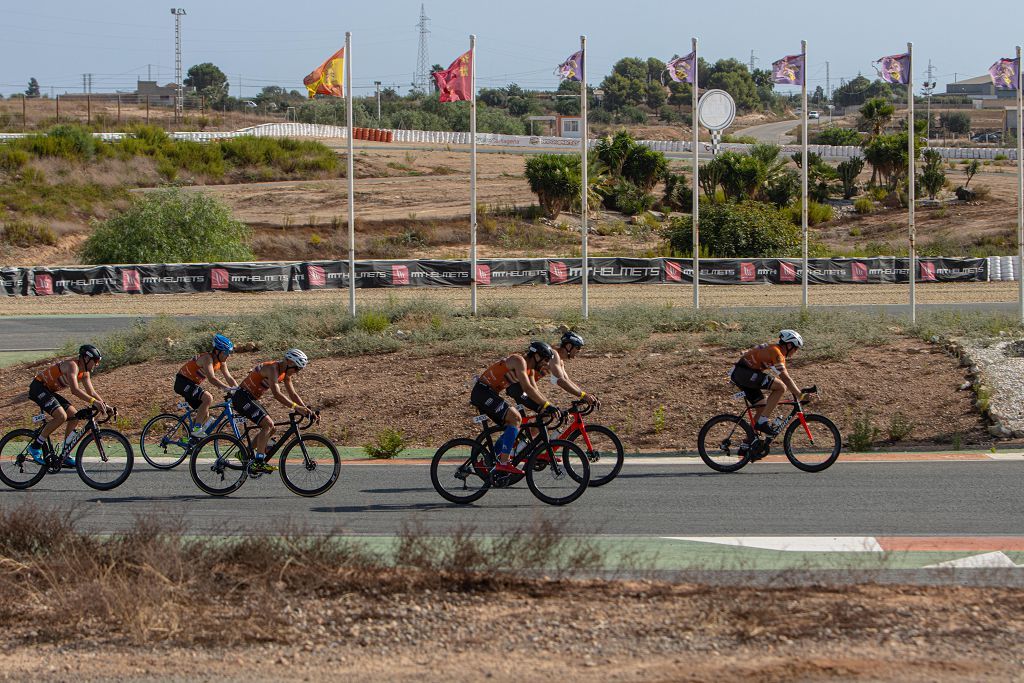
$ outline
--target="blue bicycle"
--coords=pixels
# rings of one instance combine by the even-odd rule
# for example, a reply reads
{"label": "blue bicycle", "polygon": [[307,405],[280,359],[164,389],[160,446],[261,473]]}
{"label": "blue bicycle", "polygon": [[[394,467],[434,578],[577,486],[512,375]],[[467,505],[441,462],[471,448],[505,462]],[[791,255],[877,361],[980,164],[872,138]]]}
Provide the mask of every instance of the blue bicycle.
{"label": "blue bicycle", "polygon": [[[203,439],[192,436],[193,430],[200,425],[194,420],[194,412],[186,402],[180,401],[176,407],[185,410],[184,414],[162,413],[151,419],[142,430],[140,438],[140,449],[145,461],[155,468],[167,470],[175,468],[185,460],[192,448]],[[209,433],[223,432],[232,434],[240,440],[245,432],[245,418],[235,413],[231,406],[230,394],[222,403],[211,405],[211,414],[218,409],[223,409],[210,428]]]}

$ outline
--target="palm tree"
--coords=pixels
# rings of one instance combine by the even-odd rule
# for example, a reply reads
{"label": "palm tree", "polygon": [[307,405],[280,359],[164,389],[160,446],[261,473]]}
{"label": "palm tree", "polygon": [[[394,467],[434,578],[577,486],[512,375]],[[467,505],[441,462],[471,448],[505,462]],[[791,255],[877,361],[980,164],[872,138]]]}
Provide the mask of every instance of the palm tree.
{"label": "palm tree", "polygon": [[894,106],[889,102],[882,98],[874,98],[867,101],[860,109],[860,114],[863,120],[872,129],[872,137],[876,137],[881,134],[893,117],[895,110]]}

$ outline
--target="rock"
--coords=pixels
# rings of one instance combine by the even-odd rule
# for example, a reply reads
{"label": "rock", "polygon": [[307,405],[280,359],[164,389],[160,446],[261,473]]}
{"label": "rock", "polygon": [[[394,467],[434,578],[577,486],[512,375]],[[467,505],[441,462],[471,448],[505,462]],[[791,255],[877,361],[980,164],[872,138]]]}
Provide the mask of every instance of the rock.
{"label": "rock", "polygon": [[236,353],[247,353],[254,352],[260,350],[260,343],[253,341],[249,341],[247,342],[243,342],[239,344],[236,344],[234,351]]}
{"label": "rock", "polygon": [[915,348],[907,348],[906,353],[910,355],[919,354],[923,352],[919,349]]}
{"label": "rock", "polygon": [[968,381],[966,381],[960,385],[958,389],[958,391],[965,391],[970,389],[972,385],[972,382]]}
{"label": "rock", "polygon": [[956,196],[958,200],[963,201],[974,201],[976,197],[975,193],[967,188],[963,187],[958,187],[955,191]]}
{"label": "rock", "polygon": [[1013,431],[1001,424],[989,426],[988,431],[991,436],[998,438],[1009,438],[1013,435]]}
{"label": "rock", "polygon": [[666,217],[664,213],[658,211],[652,210],[648,210],[647,213],[649,215],[662,222]]}
{"label": "rock", "polygon": [[396,330],[394,333],[394,338],[402,340],[407,339],[411,337],[410,332],[403,330]]}
{"label": "rock", "polygon": [[929,339],[930,343],[935,344],[939,343],[940,339],[938,335],[934,335]]}

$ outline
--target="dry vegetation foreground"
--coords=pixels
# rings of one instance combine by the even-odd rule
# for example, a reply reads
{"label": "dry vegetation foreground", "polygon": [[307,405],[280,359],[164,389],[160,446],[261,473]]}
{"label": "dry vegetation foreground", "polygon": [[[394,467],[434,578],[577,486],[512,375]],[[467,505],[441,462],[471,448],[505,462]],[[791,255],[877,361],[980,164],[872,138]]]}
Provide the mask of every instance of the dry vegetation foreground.
{"label": "dry vegetation foreground", "polygon": [[904,681],[1019,680],[1022,661],[1017,649],[1024,635],[1024,590],[1008,588],[861,586],[835,588],[712,586],[637,579],[596,581],[572,578],[603,562],[587,541],[560,536],[552,525],[532,527],[492,541],[468,532],[439,541],[406,529],[389,552],[373,552],[353,539],[295,536],[209,540],[187,539],[143,521],[127,534],[103,540],[79,534],[66,516],[23,508],[0,513],[2,651],[0,678],[33,681],[245,680],[515,681],[549,679],[565,681]]}

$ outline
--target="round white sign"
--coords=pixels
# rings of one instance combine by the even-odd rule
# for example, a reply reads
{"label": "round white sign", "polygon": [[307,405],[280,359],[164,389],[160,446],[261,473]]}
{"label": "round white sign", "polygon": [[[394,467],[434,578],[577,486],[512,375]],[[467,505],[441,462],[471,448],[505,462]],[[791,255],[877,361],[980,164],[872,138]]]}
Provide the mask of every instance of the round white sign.
{"label": "round white sign", "polygon": [[700,125],[712,131],[724,130],[730,126],[734,120],[736,112],[735,101],[725,90],[713,89],[703,93],[698,102],[698,121]]}

